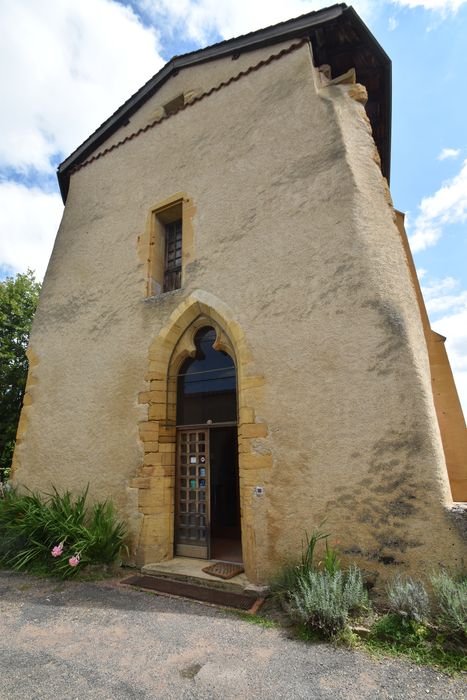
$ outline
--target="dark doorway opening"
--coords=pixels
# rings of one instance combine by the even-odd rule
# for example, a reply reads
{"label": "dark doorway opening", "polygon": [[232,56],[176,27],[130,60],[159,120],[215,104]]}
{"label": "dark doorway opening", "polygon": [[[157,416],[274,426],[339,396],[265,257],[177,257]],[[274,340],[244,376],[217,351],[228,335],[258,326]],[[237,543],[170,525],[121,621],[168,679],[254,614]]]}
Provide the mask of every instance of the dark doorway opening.
{"label": "dark doorway opening", "polygon": [[241,539],[240,504],[239,493],[238,457],[237,427],[230,427],[210,428],[210,478],[211,524],[210,530],[211,544],[211,558],[225,561],[236,562],[242,562]]}

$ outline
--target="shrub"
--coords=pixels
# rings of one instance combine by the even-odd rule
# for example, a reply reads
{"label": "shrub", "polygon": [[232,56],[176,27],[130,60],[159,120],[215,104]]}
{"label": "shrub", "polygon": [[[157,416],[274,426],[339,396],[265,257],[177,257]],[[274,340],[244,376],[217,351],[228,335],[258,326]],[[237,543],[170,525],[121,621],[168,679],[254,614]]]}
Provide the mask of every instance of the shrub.
{"label": "shrub", "polygon": [[59,494],[55,489],[53,494],[42,498],[38,493],[20,494],[13,490],[5,494],[0,501],[0,535],[6,543],[1,554],[3,563],[17,569],[30,570],[40,568],[64,579],[73,575],[85,564],[113,564],[118,557],[125,538],[125,529],[124,524],[116,520],[112,504],[108,501],[95,503],[90,510],[86,507],[87,489],[74,499],[69,491]]}
{"label": "shrub", "polygon": [[367,591],[364,589],[361,572],[353,565],[346,573],[339,570],[334,572],[309,570],[301,575],[298,580],[298,589],[290,593],[290,599],[293,615],[303,624],[310,628],[317,628],[327,635],[334,635],[345,627],[351,615],[359,613],[369,609],[370,605]]}
{"label": "shrub", "polygon": [[430,609],[429,598],[425,588],[421,581],[415,581],[410,578],[403,579],[398,575],[389,585],[387,590],[390,611],[406,618],[415,620],[417,622],[422,622],[429,618]]}
{"label": "shrub", "polygon": [[20,498],[11,488],[7,489],[3,483],[0,493],[0,563],[7,564],[19,549],[24,545],[25,541],[18,528],[12,526],[20,518],[22,507]]}
{"label": "shrub", "polygon": [[367,589],[364,587],[362,573],[355,565],[351,565],[345,575],[345,584],[343,590],[343,600],[348,609],[350,614],[356,614],[367,611],[369,610],[371,606]]}
{"label": "shrub", "polygon": [[449,634],[460,634],[467,638],[467,579],[456,580],[445,571],[439,573],[430,577],[433,588],[435,602],[434,621],[439,627]]}

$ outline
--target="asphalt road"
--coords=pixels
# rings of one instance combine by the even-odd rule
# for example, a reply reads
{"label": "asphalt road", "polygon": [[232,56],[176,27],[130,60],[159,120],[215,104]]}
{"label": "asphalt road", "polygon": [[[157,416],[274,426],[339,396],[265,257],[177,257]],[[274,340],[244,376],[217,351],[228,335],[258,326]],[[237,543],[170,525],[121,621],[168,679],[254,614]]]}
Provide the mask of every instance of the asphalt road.
{"label": "asphalt road", "polygon": [[56,582],[0,571],[0,700],[42,700],[95,699],[104,700],[205,699],[213,700],[314,699],[325,700],[438,698],[444,700],[465,698],[466,683],[461,679],[453,680],[438,672],[398,660],[375,661],[363,653],[334,648],[328,644],[310,645],[288,638],[286,630],[261,628],[214,607],[137,591],[120,586],[117,582],[95,583]]}

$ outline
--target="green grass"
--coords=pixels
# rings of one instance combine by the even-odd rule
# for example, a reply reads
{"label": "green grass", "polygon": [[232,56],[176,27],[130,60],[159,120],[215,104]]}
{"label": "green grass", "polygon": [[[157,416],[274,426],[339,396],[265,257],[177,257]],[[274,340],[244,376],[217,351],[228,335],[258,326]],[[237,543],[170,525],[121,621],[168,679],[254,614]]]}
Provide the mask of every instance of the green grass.
{"label": "green grass", "polygon": [[361,640],[361,646],[377,656],[392,656],[408,658],[419,664],[433,666],[453,675],[467,670],[467,647],[461,639],[448,638],[425,625],[417,623],[411,620],[407,621],[394,614],[388,614],[379,619],[372,627],[372,633],[369,638]]}
{"label": "green grass", "polygon": [[405,623],[397,615],[385,615],[372,626],[372,633],[370,637],[362,639],[347,628],[331,639],[327,638],[321,633],[304,625],[297,625],[294,629],[296,637],[302,641],[308,643],[330,642],[355,649],[365,650],[376,658],[391,657],[406,658],[418,664],[434,667],[450,675],[455,676],[467,670],[467,649],[460,641],[448,640],[425,626],[413,622]]}
{"label": "green grass", "polygon": [[250,623],[256,625],[260,626],[264,628],[279,628],[280,624],[273,620],[263,616],[256,614],[256,615],[243,611],[234,611],[226,608],[226,612],[228,612],[237,618]]}
{"label": "green grass", "polygon": [[319,629],[312,629],[307,626],[303,624],[299,624],[294,627],[295,637],[303,642],[310,643],[316,643],[329,641]]}
{"label": "green grass", "polygon": [[104,566],[96,568],[89,570],[83,569],[76,574],[73,580],[84,582],[92,582],[106,580],[110,578],[114,578],[116,574],[115,571],[109,570]]}

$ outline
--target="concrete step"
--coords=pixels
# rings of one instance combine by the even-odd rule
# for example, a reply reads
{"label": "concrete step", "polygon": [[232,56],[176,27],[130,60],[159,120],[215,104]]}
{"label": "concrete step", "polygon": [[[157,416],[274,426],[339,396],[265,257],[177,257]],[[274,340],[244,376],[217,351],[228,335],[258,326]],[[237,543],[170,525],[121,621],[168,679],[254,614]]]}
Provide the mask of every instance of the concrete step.
{"label": "concrete step", "polygon": [[251,592],[247,593],[241,590],[233,591],[186,581],[171,578],[145,574],[137,574],[122,580],[119,584],[158,593],[186,598],[213,605],[244,610],[255,615],[263,600]]}
{"label": "concrete step", "polygon": [[144,565],[141,570],[141,575],[153,576],[159,578],[164,578],[187,583],[203,587],[207,587],[237,593],[242,593],[250,584],[245,574],[239,574],[231,579],[225,580],[211,575],[201,570],[215,562],[207,560],[203,560],[181,557],[176,557],[168,561]]}

